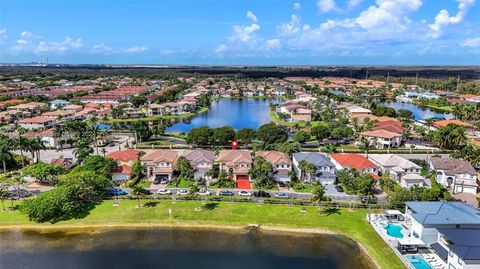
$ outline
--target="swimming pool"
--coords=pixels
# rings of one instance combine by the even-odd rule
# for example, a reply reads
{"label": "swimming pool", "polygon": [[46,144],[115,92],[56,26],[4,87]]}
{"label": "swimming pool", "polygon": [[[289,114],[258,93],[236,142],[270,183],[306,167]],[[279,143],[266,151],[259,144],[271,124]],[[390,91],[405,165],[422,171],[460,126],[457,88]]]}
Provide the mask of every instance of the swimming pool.
{"label": "swimming pool", "polygon": [[382,227],[387,231],[387,234],[393,237],[398,238],[402,238],[404,237],[401,231],[402,231],[403,227],[401,225],[395,224],[388,224]]}
{"label": "swimming pool", "polygon": [[432,269],[432,267],[420,256],[413,255],[411,256],[407,256],[407,258],[412,265],[417,269]]}

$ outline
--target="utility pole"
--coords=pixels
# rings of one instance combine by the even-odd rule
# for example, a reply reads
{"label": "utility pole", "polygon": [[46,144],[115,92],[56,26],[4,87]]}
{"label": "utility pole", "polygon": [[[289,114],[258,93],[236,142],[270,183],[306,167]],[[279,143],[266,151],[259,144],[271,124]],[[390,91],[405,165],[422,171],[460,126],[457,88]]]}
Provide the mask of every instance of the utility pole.
{"label": "utility pole", "polygon": [[368,77],[368,70],[366,72],[366,76],[365,78],[367,81]]}

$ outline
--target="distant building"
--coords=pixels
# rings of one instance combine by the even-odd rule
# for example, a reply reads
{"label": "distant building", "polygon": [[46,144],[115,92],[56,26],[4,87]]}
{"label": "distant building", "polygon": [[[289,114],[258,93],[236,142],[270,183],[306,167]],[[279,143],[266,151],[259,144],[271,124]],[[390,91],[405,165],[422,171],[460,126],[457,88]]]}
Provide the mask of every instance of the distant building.
{"label": "distant building", "polygon": [[478,177],[478,172],[474,169],[470,163],[463,160],[452,158],[446,158],[432,157],[429,161],[430,169],[437,171],[436,178],[437,182],[442,185],[448,188],[452,188],[453,193],[462,193],[464,192],[469,193],[476,194],[478,189],[478,185],[477,181]]}

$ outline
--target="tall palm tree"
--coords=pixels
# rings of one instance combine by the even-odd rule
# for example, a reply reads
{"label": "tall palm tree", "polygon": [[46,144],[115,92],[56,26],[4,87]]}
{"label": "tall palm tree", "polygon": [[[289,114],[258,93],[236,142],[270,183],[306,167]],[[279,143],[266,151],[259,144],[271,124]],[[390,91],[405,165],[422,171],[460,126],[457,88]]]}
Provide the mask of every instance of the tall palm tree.
{"label": "tall palm tree", "polygon": [[89,155],[93,153],[93,149],[90,146],[89,142],[85,140],[80,140],[75,143],[75,148],[73,152],[76,158],[78,163],[83,163],[83,162]]}
{"label": "tall palm tree", "polygon": [[54,129],[54,132],[53,137],[56,139],[58,139],[60,146],[60,150],[64,149],[63,148],[63,141],[62,139],[66,131],[65,127],[62,125],[56,125]]}
{"label": "tall palm tree", "polygon": [[25,166],[25,163],[23,153],[24,151],[28,151],[29,145],[29,140],[23,136],[21,135],[20,134],[15,142],[15,148],[19,150],[22,158],[22,168],[26,167]]}
{"label": "tall palm tree", "polygon": [[95,149],[97,155],[99,154],[98,151],[98,142],[97,140],[100,133],[101,132],[98,126],[99,125],[93,125],[90,129],[91,132],[93,137]]}
{"label": "tall palm tree", "polygon": [[12,158],[13,156],[11,152],[10,152],[12,148],[11,148],[6,144],[0,144],[0,160],[2,161],[3,169],[3,173],[6,173],[6,162]]}
{"label": "tall palm tree", "polygon": [[144,196],[145,194],[145,190],[142,186],[137,184],[138,185],[133,186],[131,189],[133,195],[136,196],[138,205],[137,204],[137,208],[140,208],[140,198]]}

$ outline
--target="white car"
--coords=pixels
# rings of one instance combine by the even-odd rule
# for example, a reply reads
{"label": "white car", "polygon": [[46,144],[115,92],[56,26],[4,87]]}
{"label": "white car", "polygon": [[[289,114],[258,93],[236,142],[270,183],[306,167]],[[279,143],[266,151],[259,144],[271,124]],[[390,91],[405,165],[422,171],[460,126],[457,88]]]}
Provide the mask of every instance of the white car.
{"label": "white car", "polygon": [[201,191],[197,193],[201,196],[210,196],[211,194],[211,192],[207,190],[205,191]]}
{"label": "white car", "polygon": [[157,192],[157,194],[162,195],[171,195],[172,193],[170,190],[166,189],[158,189]]}
{"label": "white car", "polygon": [[239,190],[238,195],[243,196],[249,196],[247,197],[252,196],[251,192],[243,190],[241,191],[240,192]]}
{"label": "white car", "polygon": [[177,195],[188,195],[189,191],[188,193],[188,190],[178,190],[177,193]]}

